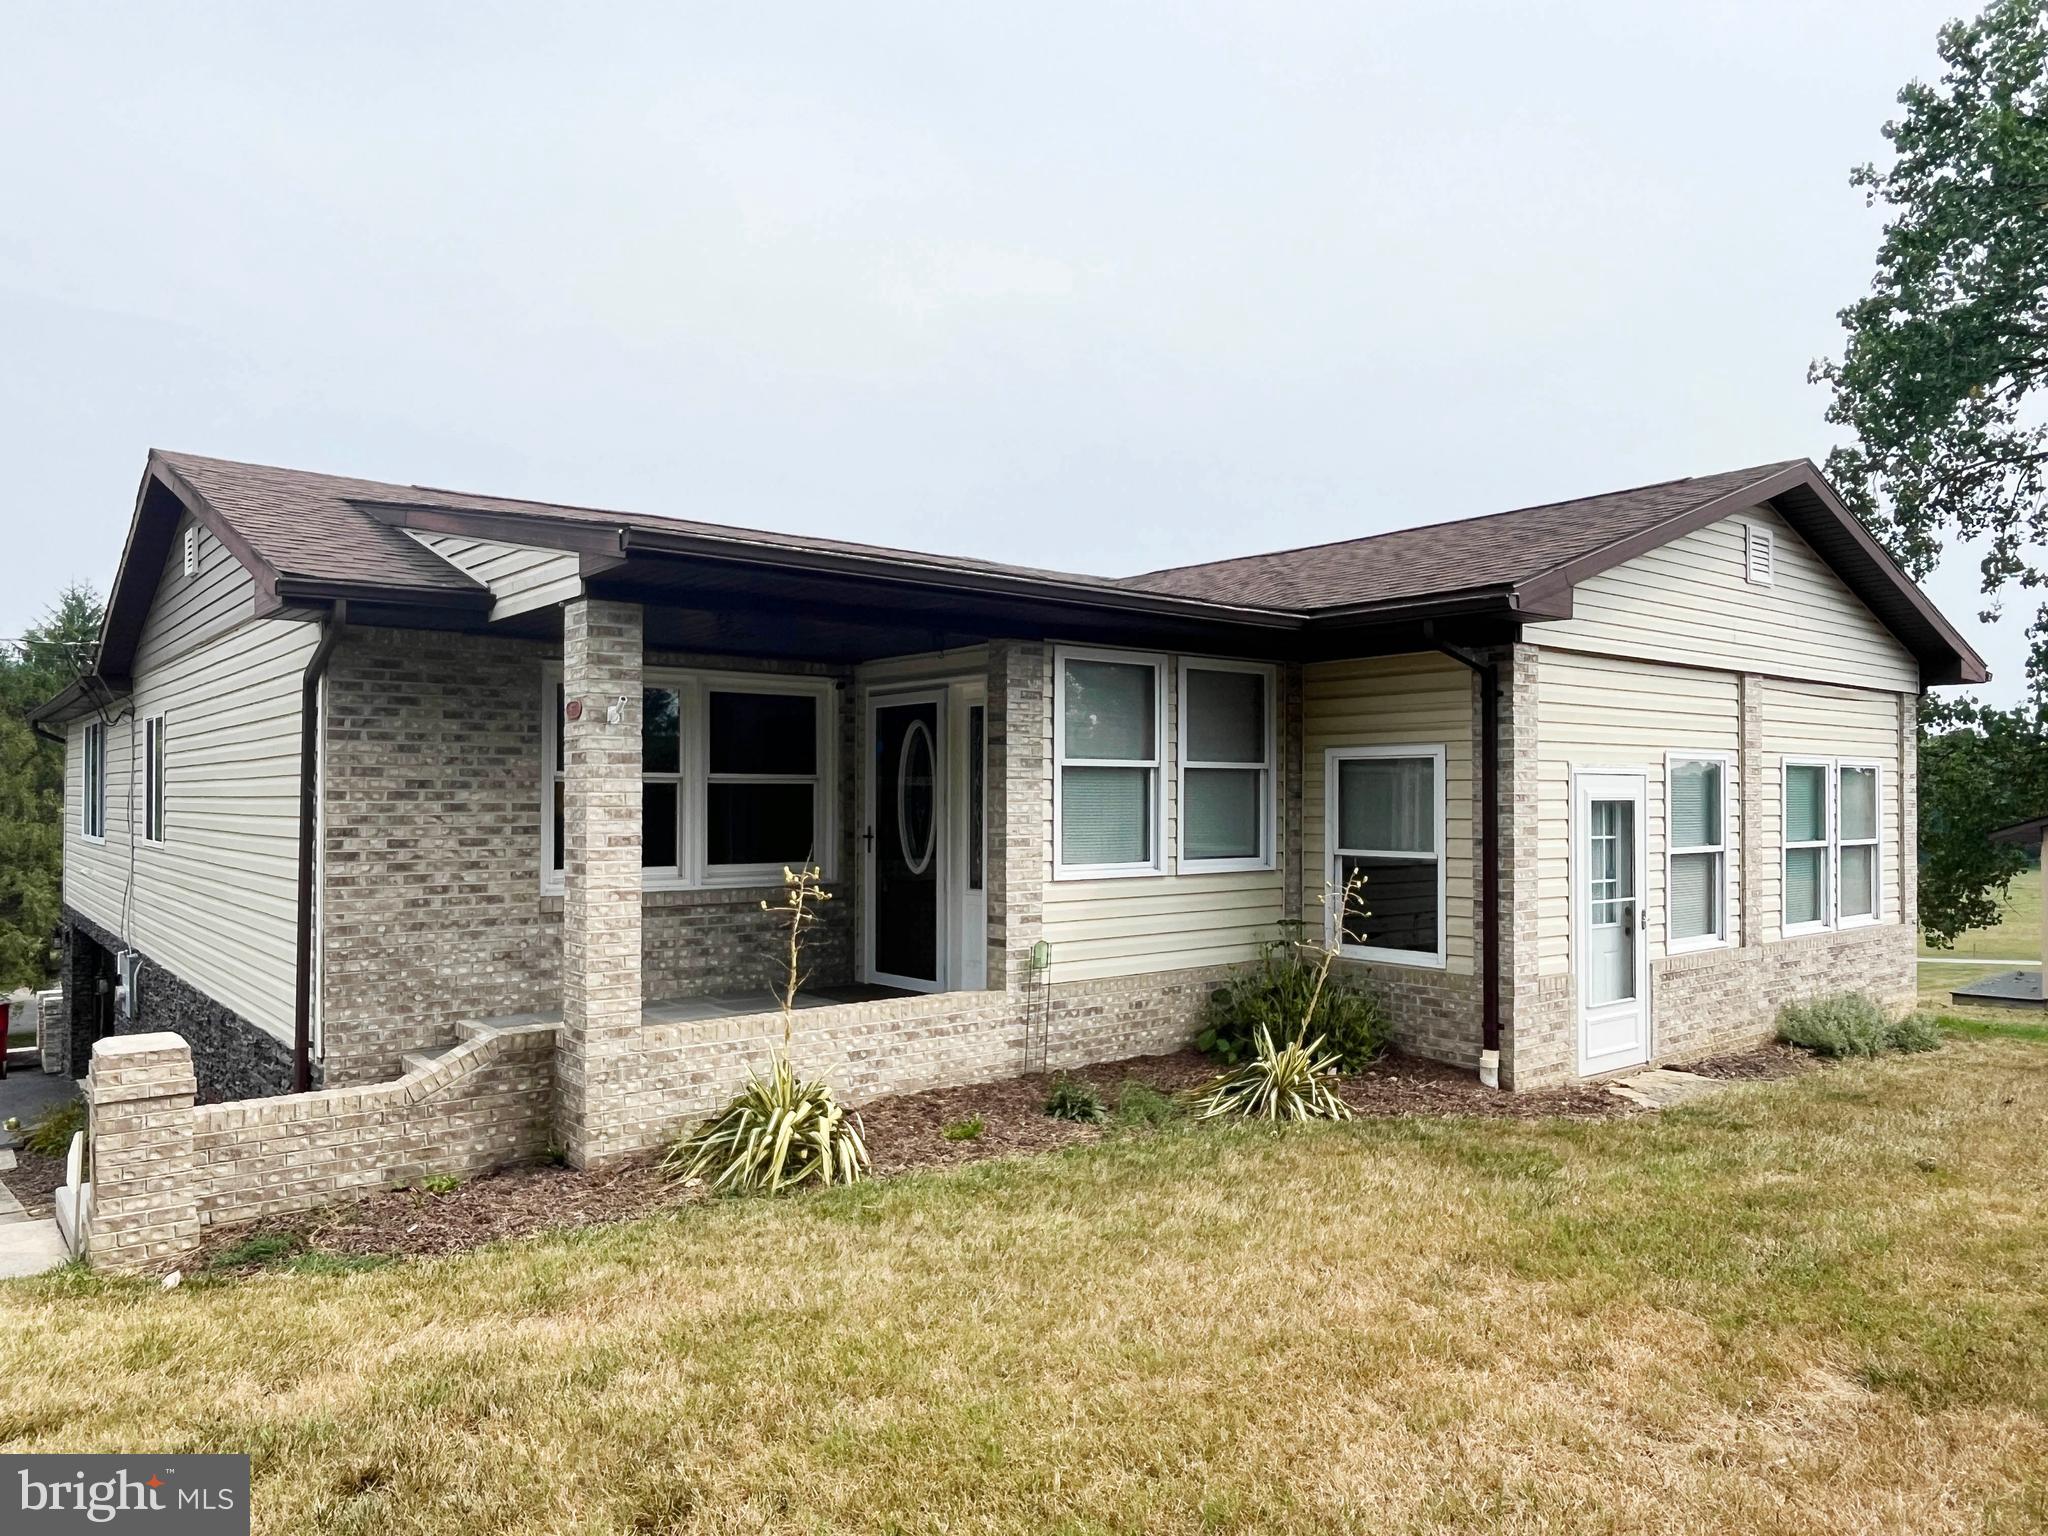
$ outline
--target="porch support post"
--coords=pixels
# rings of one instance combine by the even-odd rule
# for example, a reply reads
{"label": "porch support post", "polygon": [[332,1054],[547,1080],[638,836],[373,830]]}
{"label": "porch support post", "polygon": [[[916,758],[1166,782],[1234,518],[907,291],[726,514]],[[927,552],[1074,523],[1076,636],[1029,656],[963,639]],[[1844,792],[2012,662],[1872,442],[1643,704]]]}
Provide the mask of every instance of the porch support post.
{"label": "porch support post", "polygon": [[642,1023],[641,798],[641,692],[644,617],[638,604],[579,597],[564,606],[564,719],[561,724],[565,752],[564,915],[562,942],[563,1025],[558,1035],[555,1118],[558,1139],[572,1164],[583,1167],[628,1149],[625,1118],[631,1063]]}
{"label": "porch support post", "polygon": [[987,691],[988,921],[988,987],[1018,993],[1027,979],[1031,950],[1041,936],[1046,827],[1049,823],[1049,786],[1046,776],[1046,713],[1048,696],[1045,646],[1036,642],[998,641],[991,643]]}

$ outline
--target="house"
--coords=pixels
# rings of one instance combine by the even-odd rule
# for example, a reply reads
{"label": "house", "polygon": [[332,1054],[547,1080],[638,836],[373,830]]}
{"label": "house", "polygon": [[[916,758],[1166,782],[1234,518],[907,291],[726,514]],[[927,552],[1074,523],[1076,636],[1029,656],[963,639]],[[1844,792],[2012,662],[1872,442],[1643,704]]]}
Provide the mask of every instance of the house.
{"label": "house", "polygon": [[1169,1048],[1186,1040],[1214,983],[1289,919],[1326,923],[1325,885],[1362,871],[1370,914],[1345,932],[1345,961],[1385,989],[1403,1046],[1522,1089],[1761,1040],[1784,999],[1848,987],[1902,1002],[1914,993],[1915,703],[1924,687],[1984,680],[1983,662],[1802,460],[1329,544],[1113,579],[154,452],[148,458],[93,672],[38,714],[68,745],[64,910],[72,1070],[101,1034],[172,1030],[190,1042],[203,1099],[390,1081],[494,1019],[553,1027],[555,1133],[578,1162],[657,1144],[717,1099],[772,1036],[780,871],[812,860],[833,891],[811,953],[801,1050],[860,1093],[1008,1075],[1041,1050],[1056,1064]]}

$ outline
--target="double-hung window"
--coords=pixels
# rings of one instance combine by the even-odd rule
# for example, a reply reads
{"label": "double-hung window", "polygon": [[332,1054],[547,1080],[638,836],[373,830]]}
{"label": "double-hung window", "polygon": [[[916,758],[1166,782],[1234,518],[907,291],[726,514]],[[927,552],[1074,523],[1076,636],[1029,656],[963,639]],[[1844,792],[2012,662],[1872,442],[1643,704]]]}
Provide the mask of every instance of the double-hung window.
{"label": "double-hung window", "polygon": [[1837,766],[1837,878],[1839,925],[1848,926],[1874,922],[1879,918],[1880,888],[1880,771],[1877,764],[1844,762]]}
{"label": "double-hung window", "polygon": [[164,840],[166,721],[161,713],[145,719],[144,840],[160,845]]}
{"label": "double-hung window", "polygon": [[1356,957],[1405,965],[1443,967],[1446,958],[1445,753],[1441,745],[1329,749],[1325,762],[1326,879],[1331,891],[1328,923],[1334,927],[1345,888],[1355,875],[1365,879],[1344,922],[1342,951]]}
{"label": "double-hung window", "polygon": [[[833,685],[825,680],[648,670],[640,698],[642,873],[650,888],[778,883],[783,868],[811,863],[833,876],[831,785]],[[548,770],[548,813],[543,819],[544,887],[559,890],[564,866],[567,767],[563,723],[566,699],[558,673],[551,672],[546,693],[552,704],[542,730]]]}
{"label": "double-hung window", "polygon": [[1274,671],[1264,665],[1189,659],[1183,662],[1180,677],[1178,869],[1185,873],[1272,868],[1274,856],[1273,812],[1274,744],[1272,705]]}
{"label": "double-hung window", "polygon": [[1783,927],[1787,933],[1825,928],[1832,924],[1834,807],[1831,790],[1832,764],[1825,761],[1786,760],[1783,766]]}
{"label": "double-hung window", "polygon": [[84,726],[82,737],[82,790],[80,820],[80,831],[84,837],[100,841],[105,835],[106,766],[105,755],[106,728],[103,722],[91,721]]}
{"label": "double-hung window", "polygon": [[1727,760],[1719,756],[1687,756],[1672,754],[1667,763],[1667,948],[1672,951],[1712,947],[1729,941],[1728,911]]}
{"label": "double-hung window", "polygon": [[1059,648],[1055,656],[1055,875],[1065,878],[1153,874],[1161,871],[1161,750],[1165,731],[1162,659],[1126,653]]}

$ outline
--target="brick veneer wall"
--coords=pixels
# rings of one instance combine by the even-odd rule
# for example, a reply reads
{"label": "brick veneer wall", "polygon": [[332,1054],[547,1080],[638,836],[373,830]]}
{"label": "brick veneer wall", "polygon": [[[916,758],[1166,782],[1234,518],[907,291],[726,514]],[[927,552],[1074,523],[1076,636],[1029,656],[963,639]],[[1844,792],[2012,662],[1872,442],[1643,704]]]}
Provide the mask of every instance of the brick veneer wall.
{"label": "brick veneer wall", "polygon": [[[462,1022],[559,1008],[564,897],[543,895],[539,884],[542,670],[559,649],[541,642],[399,630],[352,631],[335,653],[327,680],[323,825],[323,1081],[336,1085],[385,1080],[399,1073],[404,1052],[447,1045]],[[771,986],[777,976],[779,929],[759,904],[780,889],[652,891],[644,898],[642,948],[646,996],[679,997]],[[812,938],[813,979],[822,985],[854,976],[855,908],[852,879],[842,879]],[[852,869],[852,703],[850,687],[840,689],[840,872]],[[646,665],[749,670],[746,663],[653,652]],[[834,676],[813,667],[771,669]]]}
{"label": "brick veneer wall", "polygon": [[164,1032],[116,1037],[97,1043],[86,1088],[90,1108],[93,1193],[88,1252],[95,1267],[126,1270],[165,1264],[192,1250],[208,1226],[237,1224],[318,1207],[355,1193],[404,1184],[434,1174],[465,1175],[540,1155],[548,1144],[553,1089],[554,1025],[480,1029],[431,1066],[390,1083],[217,1105],[195,1105],[191,1050],[180,1037]]}

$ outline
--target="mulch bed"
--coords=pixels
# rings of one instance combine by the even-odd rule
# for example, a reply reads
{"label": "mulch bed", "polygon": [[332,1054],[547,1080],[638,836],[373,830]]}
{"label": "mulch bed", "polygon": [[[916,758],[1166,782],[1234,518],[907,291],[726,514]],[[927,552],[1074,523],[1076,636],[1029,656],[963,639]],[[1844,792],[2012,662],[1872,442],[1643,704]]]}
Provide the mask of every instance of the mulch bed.
{"label": "mulch bed", "polygon": [[1676,1064],[1676,1069],[1705,1077],[1730,1080],[1769,1080],[1803,1073],[1821,1065],[1819,1058],[1799,1048],[1775,1042],[1749,1050],[1724,1055],[1697,1062]]}
{"label": "mulch bed", "polygon": [[[466,1181],[443,1195],[419,1189],[380,1193],[315,1214],[236,1228],[211,1236],[185,1267],[203,1270],[256,1235],[279,1234],[316,1253],[352,1256],[434,1256],[554,1229],[620,1221],[705,1199],[704,1185],[672,1182],[649,1156],[589,1172],[550,1165],[506,1169]],[[893,1096],[863,1105],[860,1111],[876,1174],[883,1176],[1042,1152],[1097,1141],[1111,1128],[1050,1118],[1043,1110],[1055,1074],[1036,1073],[997,1082]],[[1615,1119],[1646,1112],[1593,1083],[1512,1094],[1485,1088],[1472,1071],[1414,1057],[1391,1055],[1340,1085],[1344,1099],[1358,1116],[1472,1116],[1493,1119]],[[1125,1085],[1133,1082],[1170,1095],[1203,1082],[1218,1071],[1214,1061],[1191,1050],[1080,1067],[1069,1075],[1092,1084],[1113,1114]],[[1763,1079],[1807,1069],[1805,1053],[1774,1045],[1685,1066],[1685,1070],[1728,1079]],[[949,1140],[944,1131],[978,1117],[983,1126],[975,1136]]]}
{"label": "mulch bed", "polygon": [[15,1150],[16,1167],[0,1174],[0,1180],[32,1217],[47,1217],[54,1209],[54,1193],[64,1182],[66,1159],[62,1157],[51,1157],[23,1147]]}

